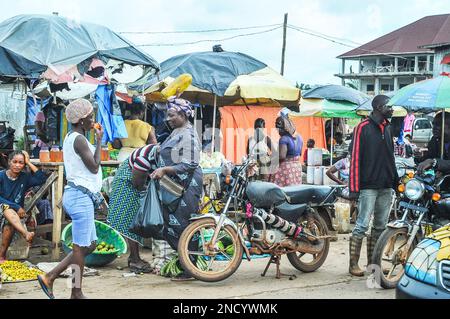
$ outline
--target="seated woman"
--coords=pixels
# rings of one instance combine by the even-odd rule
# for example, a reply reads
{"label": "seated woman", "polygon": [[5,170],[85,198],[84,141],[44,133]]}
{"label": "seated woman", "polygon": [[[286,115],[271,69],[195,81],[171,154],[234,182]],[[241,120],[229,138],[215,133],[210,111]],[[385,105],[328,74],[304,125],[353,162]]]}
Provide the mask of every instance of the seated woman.
{"label": "seated woman", "polygon": [[121,162],[125,161],[130,155],[134,151],[139,148],[143,147],[148,144],[157,144],[154,128],[150,125],[142,120],[145,114],[145,106],[141,103],[134,102],[131,106],[131,117],[127,120],[125,120],[125,124],[128,134],[128,138],[114,140],[113,145],[114,149],[120,149],[118,160]]}
{"label": "seated woman", "polygon": [[[0,226],[2,230],[2,244],[0,250],[0,263],[6,261],[6,253],[12,241],[14,235],[17,230],[31,245],[34,236],[34,232],[28,232],[22,224],[20,219],[24,219],[26,215],[24,208],[25,192],[32,187],[41,185],[45,183],[46,175],[30,162],[28,153],[24,152],[16,151],[9,155],[9,166],[7,170],[0,172]],[[27,165],[31,171],[30,173],[24,171]]]}

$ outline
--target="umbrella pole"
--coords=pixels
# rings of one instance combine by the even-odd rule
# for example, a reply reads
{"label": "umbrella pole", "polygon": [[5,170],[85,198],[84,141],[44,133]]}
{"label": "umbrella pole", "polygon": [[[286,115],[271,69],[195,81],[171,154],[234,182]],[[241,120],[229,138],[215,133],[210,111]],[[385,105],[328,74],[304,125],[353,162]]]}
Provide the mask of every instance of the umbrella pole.
{"label": "umbrella pole", "polygon": [[330,159],[330,166],[334,165],[333,164],[333,147],[334,131],[334,118],[331,118],[331,140],[330,142],[331,146],[330,150],[331,154]]}
{"label": "umbrella pole", "polygon": [[444,135],[445,125],[445,109],[443,109],[442,114],[442,121],[441,138],[441,159],[444,159],[444,143],[445,143],[444,139],[445,133]]}
{"label": "umbrella pole", "polygon": [[215,138],[216,121],[217,103],[217,97],[218,96],[214,95],[214,102],[213,117],[212,134],[211,150],[212,154],[214,152]]}

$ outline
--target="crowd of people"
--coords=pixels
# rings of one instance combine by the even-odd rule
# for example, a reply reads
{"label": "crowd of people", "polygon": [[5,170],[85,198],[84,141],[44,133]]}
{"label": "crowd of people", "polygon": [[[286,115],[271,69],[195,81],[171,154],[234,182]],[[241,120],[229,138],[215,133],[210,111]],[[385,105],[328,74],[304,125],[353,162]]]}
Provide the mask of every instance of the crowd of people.
{"label": "crowd of people", "polygon": [[[129,138],[115,140],[113,146],[120,150],[120,165],[115,175],[109,200],[107,223],[126,238],[130,252],[128,262],[130,271],[138,273],[157,273],[170,256],[176,255],[178,240],[193,214],[197,213],[203,190],[202,170],[199,164],[200,154],[202,149],[199,138],[190,121],[195,114],[189,101],[174,97],[168,100],[165,124],[156,129],[143,120],[145,109],[142,104],[133,102],[131,117],[125,121]],[[325,174],[338,184],[348,186],[350,198],[357,198],[357,208],[358,214],[350,240],[349,272],[355,276],[362,276],[365,272],[358,266],[363,240],[369,230],[369,223],[373,215],[373,222],[367,242],[367,254],[370,261],[375,243],[387,224],[393,193],[398,181],[395,156],[415,156],[419,170],[434,168],[450,172],[450,115],[446,116],[444,157],[440,159],[440,150],[442,126],[442,114],[436,114],[433,125],[433,136],[428,145],[428,151],[420,156],[408,140],[391,127],[390,121],[393,111],[387,96],[379,95],[373,99],[373,112],[355,127],[350,145],[345,142],[345,136],[341,131],[336,132],[334,140],[330,140],[335,152],[335,163]],[[63,205],[72,222],[73,250],[50,272],[38,277],[39,284],[49,298],[54,298],[53,284],[56,279],[69,265],[78,267],[77,281],[72,290],[72,298],[84,298],[81,284],[85,257],[95,250],[97,238],[94,213],[101,200],[102,177],[101,158],[103,127],[94,125],[94,109],[91,103],[84,99],[79,99],[66,106],[65,115],[72,128],[63,142],[65,176],[68,182],[64,190]],[[308,163],[308,153],[316,144],[311,138],[307,142],[307,148],[303,151],[303,140],[289,116],[281,114],[274,123],[279,135],[278,146],[265,133],[265,120],[259,117],[255,122],[253,135],[248,139],[247,154],[254,157],[259,167],[257,179],[274,183],[282,187],[302,184],[302,154],[304,163]],[[0,172],[0,225],[2,229],[2,241],[0,251],[0,263],[6,260],[6,252],[16,233],[31,243],[35,234],[27,231],[22,221],[27,216],[24,207],[26,193],[31,188],[45,183],[46,175],[30,162],[27,152],[15,152],[10,155],[7,169]],[[163,203],[164,231],[160,237],[153,238],[153,252],[163,252],[151,264],[141,258],[139,251],[145,239],[129,230],[140,208],[141,198],[146,192],[149,179],[156,181],[168,178],[181,186],[185,190],[175,206]],[[41,126],[38,131],[41,139],[35,147],[45,147],[45,139]],[[94,128],[96,145],[91,145],[86,136]],[[190,275],[184,272],[174,280],[190,280]],[[399,145],[404,145],[403,151],[397,151]]]}

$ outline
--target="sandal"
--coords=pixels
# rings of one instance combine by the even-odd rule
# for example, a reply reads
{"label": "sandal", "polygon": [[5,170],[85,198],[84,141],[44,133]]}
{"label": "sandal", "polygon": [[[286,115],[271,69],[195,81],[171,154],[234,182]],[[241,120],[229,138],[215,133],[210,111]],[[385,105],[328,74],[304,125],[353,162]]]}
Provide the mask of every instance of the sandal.
{"label": "sandal", "polygon": [[41,275],[38,275],[37,277],[38,283],[39,281],[40,286],[43,291],[47,296],[50,299],[55,299],[52,289],[45,284],[43,280]]}
{"label": "sandal", "polygon": [[171,281],[176,282],[196,281],[196,279],[192,277],[192,276],[185,272],[183,272],[179,275],[171,278]]}
{"label": "sandal", "polygon": [[153,271],[150,265],[151,264],[145,263],[141,266],[132,265],[133,263],[129,260],[128,262],[128,266],[130,270],[130,272],[133,272],[137,274],[144,273],[150,273]]}

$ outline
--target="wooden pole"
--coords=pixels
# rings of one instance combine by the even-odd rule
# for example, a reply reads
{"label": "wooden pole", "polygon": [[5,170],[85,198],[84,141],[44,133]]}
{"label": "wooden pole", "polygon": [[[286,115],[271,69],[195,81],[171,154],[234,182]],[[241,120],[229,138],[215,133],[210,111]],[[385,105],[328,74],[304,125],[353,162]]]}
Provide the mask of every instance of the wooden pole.
{"label": "wooden pole", "polygon": [[52,240],[53,243],[52,258],[53,261],[59,261],[60,255],[60,249],[59,245],[61,240],[62,222],[62,208],[57,204],[62,200],[63,192],[64,167],[64,165],[58,165],[58,177],[56,183],[56,187],[54,195],[53,211],[54,213],[53,227]]}
{"label": "wooden pole", "polygon": [[282,50],[281,69],[281,75],[284,75],[285,57],[286,47],[287,29],[288,14],[287,12],[284,16],[283,33],[283,45]]}
{"label": "wooden pole", "polygon": [[217,97],[218,96],[214,95],[214,102],[213,117],[212,134],[211,150],[212,154],[214,152],[215,138],[216,121],[217,103]]}

